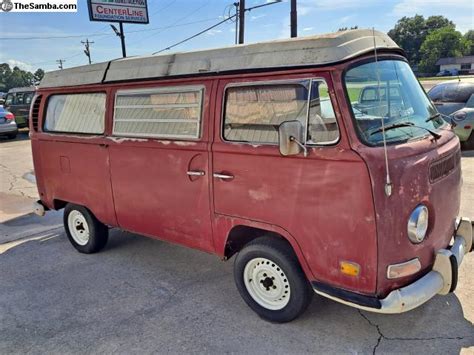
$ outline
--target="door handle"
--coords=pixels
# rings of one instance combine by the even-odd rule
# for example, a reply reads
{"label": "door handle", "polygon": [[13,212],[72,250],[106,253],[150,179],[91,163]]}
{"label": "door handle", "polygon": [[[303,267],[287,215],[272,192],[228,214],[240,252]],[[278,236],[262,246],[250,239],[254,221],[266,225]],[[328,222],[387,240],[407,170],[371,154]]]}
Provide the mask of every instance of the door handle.
{"label": "door handle", "polygon": [[195,170],[197,171],[187,171],[187,175],[190,176],[204,176],[205,174],[205,172],[200,170]]}
{"label": "door handle", "polygon": [[108,146],[108,144],[104,144],[103,143],[99,144],[99,147],[103,148],[107,148]]}
{"label": "door handle", "polygon": [[213,177],[216,178],[222,179],[225,180],[230,180],[234,178],[234,176],[233,175],[218,173],[213,173]]}

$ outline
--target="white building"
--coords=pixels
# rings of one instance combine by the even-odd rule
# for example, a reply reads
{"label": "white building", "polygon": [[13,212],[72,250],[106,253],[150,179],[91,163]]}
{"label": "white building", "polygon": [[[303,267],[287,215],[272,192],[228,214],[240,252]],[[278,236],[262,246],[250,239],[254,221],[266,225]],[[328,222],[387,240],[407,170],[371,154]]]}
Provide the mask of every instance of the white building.
{"label": "white building", "polygon": [[456,57],[440,58],[435,64],[440,66],[440,72],[447,70],[451,72],[456,71],[460,74],[474,74],[474,55],[472,56]]}

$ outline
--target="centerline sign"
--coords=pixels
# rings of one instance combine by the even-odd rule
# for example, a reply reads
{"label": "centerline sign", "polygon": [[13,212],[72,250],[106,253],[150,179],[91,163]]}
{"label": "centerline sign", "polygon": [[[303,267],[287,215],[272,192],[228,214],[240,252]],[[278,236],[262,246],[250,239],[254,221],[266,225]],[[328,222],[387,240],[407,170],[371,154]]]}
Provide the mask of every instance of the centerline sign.
{"label": "centerline sign", "polygon": [[91,21],[117,22],[128,23],[137,23],[148,24],[149,22],[147,4],[147,0],[88,0],[89,16]]}

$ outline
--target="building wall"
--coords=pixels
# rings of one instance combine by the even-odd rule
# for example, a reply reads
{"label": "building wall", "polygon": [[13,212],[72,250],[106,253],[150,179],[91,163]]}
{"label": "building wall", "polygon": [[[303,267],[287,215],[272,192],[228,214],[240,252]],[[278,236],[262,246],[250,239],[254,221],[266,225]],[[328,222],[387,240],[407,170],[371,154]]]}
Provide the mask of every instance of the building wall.
{"label": "building wall", "polygon": [[449,64],[447,65],[440,65],[440,71],[447,70],[451,70],[455,69],[460,70],[461,66],[460,64]]}

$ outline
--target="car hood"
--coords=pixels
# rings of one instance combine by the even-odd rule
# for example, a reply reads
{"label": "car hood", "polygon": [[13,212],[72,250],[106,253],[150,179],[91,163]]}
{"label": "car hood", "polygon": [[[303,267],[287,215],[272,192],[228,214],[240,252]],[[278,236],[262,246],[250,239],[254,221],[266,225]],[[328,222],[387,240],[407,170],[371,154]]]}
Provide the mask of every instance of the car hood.
{"label": "car hood", "polygon": [[441,114],[446,115],[448,116],[464,107],[464,103],[452,103],[448,102],[446,103],[435,103],[436,108]]}

